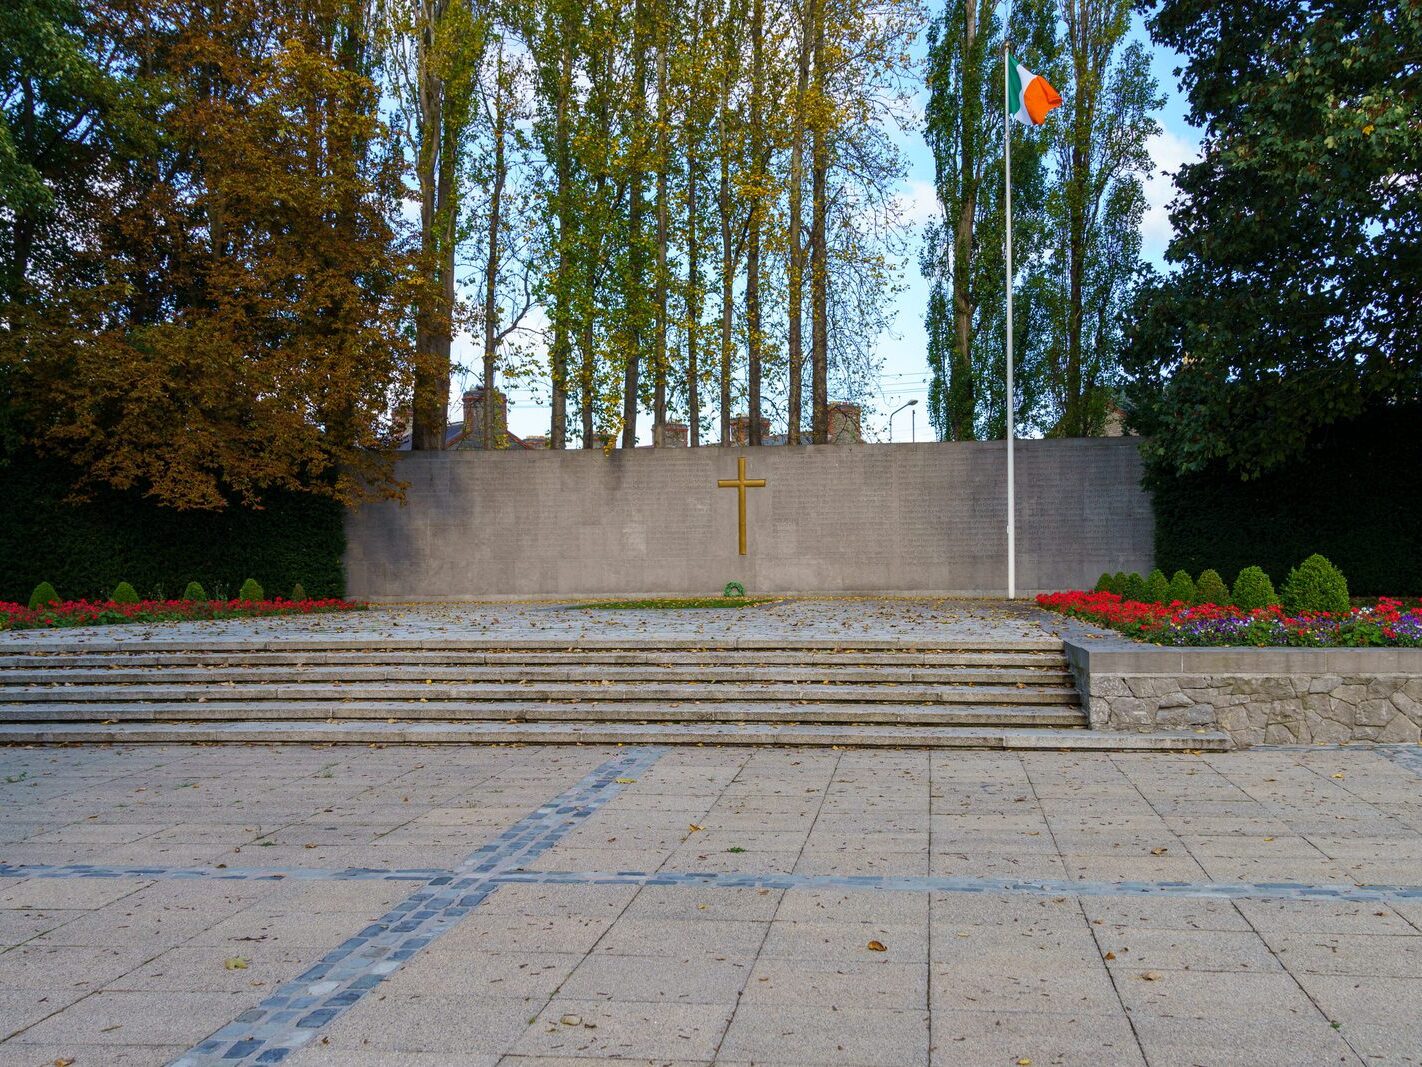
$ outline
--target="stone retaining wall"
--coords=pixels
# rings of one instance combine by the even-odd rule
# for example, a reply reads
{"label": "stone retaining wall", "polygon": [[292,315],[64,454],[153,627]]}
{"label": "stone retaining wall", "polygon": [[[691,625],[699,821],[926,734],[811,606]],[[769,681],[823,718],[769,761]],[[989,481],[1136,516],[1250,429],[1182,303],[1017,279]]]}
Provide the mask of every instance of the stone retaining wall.
{"label": "stone retaining wall", "polygon": [[1417,742],[1422,734],[1422,649],[1336,649],[1091,647],[1087,640],[1071,638],[1064,645],[1094,728],[1143,732],[1205,728],[1225,730],[1241,748],[1255,744],[1334,743],[1348,741]]}
{"label": "stone retaining wall", "polygon": [[[380,601],[610,595],[716,595],[733,579],[751,592],[1001,594],[1006,580],[1006,449],[999,441],[790,447],[575,450],[454,451],[403,454],[395,473],[408,487],[406,501],[369,504],[350,513],[347,523],[347,595]],[[1151,569],[1153,521],[1135,438],[1024,440],[1017,445],[1017,583],[1020,593],[1090,586],[1103,571]],[[745,462],[747,479],[765,483],[745,490],[747,554],[738,552],[738,491],[717,483],[738,478],[738,459]]]}

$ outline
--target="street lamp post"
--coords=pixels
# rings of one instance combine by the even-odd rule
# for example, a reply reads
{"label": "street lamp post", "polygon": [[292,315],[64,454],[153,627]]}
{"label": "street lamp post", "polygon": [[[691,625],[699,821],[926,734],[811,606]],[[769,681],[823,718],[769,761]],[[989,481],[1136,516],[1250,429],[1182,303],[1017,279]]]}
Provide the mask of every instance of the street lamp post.
{"label": "street lamp post", "polygon": [[890,444],[893,440],[892,429],[892,422],[894,415],[903,410],[917,405],[918,399],[912,399],[890,413],[888,423],[888,432]]}

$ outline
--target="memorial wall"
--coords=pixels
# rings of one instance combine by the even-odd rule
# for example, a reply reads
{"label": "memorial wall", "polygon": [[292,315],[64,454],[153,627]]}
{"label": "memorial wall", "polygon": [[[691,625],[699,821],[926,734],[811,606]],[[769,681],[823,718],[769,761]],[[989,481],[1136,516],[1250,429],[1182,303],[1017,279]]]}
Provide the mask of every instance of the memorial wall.
{"label": "memorial wall", "polygon": [[[1003,595],[1006,579],[1006,449],[999,441],[798,447],[537,451],[410,453],[399,458],[396,476],[409,484],[406,500],[365,506],[347,516],[347,589],[350,596],[381,601],[599,595],[716,595],[733,579],[752,593],[795,592]],[[1135,438],[1020,441],[1016,445],[1018,594],[1091,585],[1103,570],[1148,571],[1152,565],[1152,517]],[[745,497],[745,555],[739,553],[740,495]]]}

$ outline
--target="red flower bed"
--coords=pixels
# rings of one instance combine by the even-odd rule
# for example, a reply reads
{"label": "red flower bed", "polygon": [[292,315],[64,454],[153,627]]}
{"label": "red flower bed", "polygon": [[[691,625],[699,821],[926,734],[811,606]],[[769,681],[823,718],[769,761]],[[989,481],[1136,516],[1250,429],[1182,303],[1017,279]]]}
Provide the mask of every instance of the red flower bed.
{"label": "red flower bed", "polygon": [[0,630],[64,627],[134,622],[157,622],[321,613],[363,609],[366,605],[360,602],[334,598],[293,601],[280,598],[261,600],[144,600],[132,603],[82,600],[55,602],[32,609],[15,602],[0,602]]}
{"label": "red flower bed", "polygon": [[1381,597],[1375,606],[1355,607],[1344,616],[1310,612],[1292,618],[1278,605],[1247,612],[1229,605],[1144,602],[1127,600],[1115,593],[1080,590],[1038,595],[1037,600],[1042,607],[1120,631],[1138,639],[1160,644],[1213,646],[1234,645],[1323,647],[1338,646],[1354,647],[1371,646],[1422,647],[1422,608],[1405,609],[1402,600]]}

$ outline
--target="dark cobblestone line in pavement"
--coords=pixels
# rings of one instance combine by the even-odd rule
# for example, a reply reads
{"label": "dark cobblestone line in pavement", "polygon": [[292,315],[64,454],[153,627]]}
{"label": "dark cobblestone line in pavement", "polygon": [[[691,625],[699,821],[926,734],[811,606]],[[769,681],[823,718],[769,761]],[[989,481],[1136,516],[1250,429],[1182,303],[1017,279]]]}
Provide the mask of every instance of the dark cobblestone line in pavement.
{"label": "dark cobblestone line in pavement", "polygon": [[746,888],[905,892],[910,891],[971,894],[1018,894],[1056,897],[1105,896],[1153,896],[1187,898],[1371,901],[1422,901],[1422,885],[1347,886],[1295,883],[1108,882],[957,877],[814,875],[774,873],[741,874],[737,873],[673,871],[656,873],[624,871],[512,871],[499,876],[496,881],[503,884],[618,885],[687,886],[709,888]]}
{"label": "dark cobblestone line in pavement", "polygon": [[535,858],[619,793],[622,782],[647,770],[663,754],[660,748],[635,748],[602,764],[570,789],[558,795],[473,854],[453,871],[439,873],[383,916],[325,955],[319,962],[175,1060],[172,1067],[242,1067],[280,1063],[422,949],[459,922],[497,887],[496,876]]}

